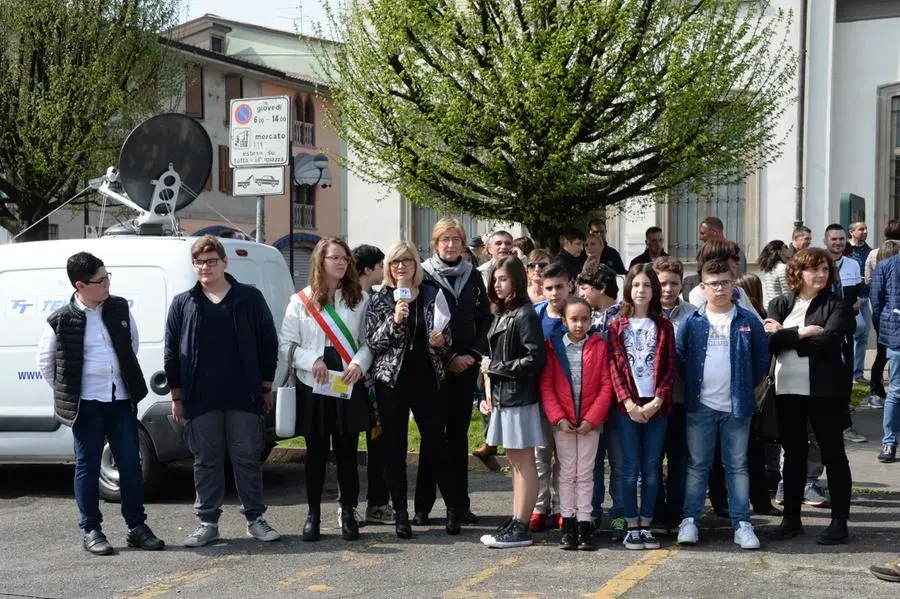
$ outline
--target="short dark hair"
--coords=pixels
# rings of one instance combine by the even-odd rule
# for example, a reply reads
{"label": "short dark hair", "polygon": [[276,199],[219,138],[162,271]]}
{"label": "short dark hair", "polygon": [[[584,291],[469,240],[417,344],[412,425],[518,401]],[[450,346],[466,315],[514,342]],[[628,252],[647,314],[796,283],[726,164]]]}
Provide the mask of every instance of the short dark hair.
{"label": "short dark hair", "polygon": [[796,227],[792,233],[792,239],[793,239],[803,234],[811,235],[812,233],[811,228],[804,226]]}
{"label": "short dark hair", "polygon": [[67,261],[66,269],[69,280],[74,288],[76,282],[81,282],[86,283],[91,280],[100,268],[105,266],[104,262],[94,255],[87,252],[79,252],[69,257]]}
{"label": "short dark hair", "polygon": [[[530,304],[527,288],[527,277],[524,265],[516,256],[507,256],[496,262],[491,268],[489,272],[487,293],[492,305],[493,313],[502,315],[522,305]],[[502,301],[497,295],[494,286],[495,272],[500,269],[504,269],[509,277],[512,284],[512,295]]]}
{"label": "short dark hair", "polygon": [[829,289],[838,279],[839,274],[835,264],[830,254],[825,250],[821,248],[810,247],[799,251],[788,264],[786,274],[788,284],[794,292],[800,292],[803,286],[803,279],[802,275],[803,271],[809,268],[817,268],[823,263],[827,264],[829,268],[829,278],[825,289]]}
{"label": "short dark hair", "polygon": [[723,222],[720,218],[711,215],[707,217],[701,221],[701,225],[705,224],[709,228],[713,228],[720,231],[724,231],[724,226]]}
{"label": "short dark hair", "polygon": [[572,227],[566,227],[561,231],[559,236],[560,242],[566,241],[571,242],[577,240],[585,241],[586,237],[585,233],[576,228]]}
{"label": "short dark hair", "polygon": [[563,318],[565,318],[569,308],[575,305],[580,305],[585,306],[588,310],[589,315],[592,313],[593,309],[588,301],[581,297],[575,296],[571,296],[567,298],[567,299],[561,311]]}
{"label": "short dark hair", "polygon": [[894,240],[900,240],[900,220],[895,219],[891,219],[886,223],[884,230],[884,235],[885,239]]}
{"label": "short dark hair", "polygon": [[702,282],[703,275],[723,274],[727,273],[733,279],[733,275],[730,267],[726,261],[718,259],[711,259],[704,262],[700,273]]}
{"label": "short dark hair", "polygon": [[219,239],[215,236],[208,234],[197,239],[193,244],[191,248],[191,254],[192,258],[197,258],[200,254],[214,252],[218,255],[219,259],[223,259],[227,256],[223,245]]}
{"label": "short dark hair", "polygon": [[357,272],[361,275],[366,268],[373,269],[380,263],[384,261],[385,255],[378,247],[371,245],[364,244],[356,247],[352,250],[352,256]]}
{"label": "short dark hair", "polygon": [[535,249],[535,245],[532,239],[528,237],[520,237],[515,239],[514,238],[512,245],[522,251],[526,257]]}
{"label": "short dark hair", "polygon": [[652,264],[654,269],[657,273],[668,272],[676,274],[683,279],[684,275],[684,268],[682,262],[677,258],[670,256],[660,256],[653,261]]}
{"label": "short dark hair", "polygon": [[541,278],[542,280],[550,278],[562,278],[571,279],[571,275],[564,265],[559,262],[553,262],[541,270]]}
{"label": "short dark hair", "polygon": [[837,223],[833,223],[828,225],[825,229],[825,235],[827,236],[830,231],[839,230],[845,232],[845,228],[841,224]]}
{"label": "short dark hair", "polygon": [[663,229],[661,227],[657,226],[652,226],[648,228],[647,228],[645,232],[645,239],[649,238],[652,235],[656,233],[663,233]]}
{"label": "short dark hair", "polygon": [[576,279],[577,285],[589,285],[597,290],[601,290],[604,294],[613,299],[617,298],[619,292],[616,273],[611,268],[604,264],[600,263],[588,263]]}
{"label": "short dark hair", "polygon": [[726,261],[730,259],[738,260],[740,252],[739,245],[729,240],[718,239],[705,242],[697,256],[698,275],[702,272],[702,267],[705,262],[711,260],[719,260]]}

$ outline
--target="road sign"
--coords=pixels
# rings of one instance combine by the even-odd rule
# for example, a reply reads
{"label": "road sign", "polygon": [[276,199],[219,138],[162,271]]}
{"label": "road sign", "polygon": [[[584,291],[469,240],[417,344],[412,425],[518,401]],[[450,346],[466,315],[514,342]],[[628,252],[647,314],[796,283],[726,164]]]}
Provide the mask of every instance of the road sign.
{"label": "road sign", "polygon": [[280,195],[284,194],[285,186],[285,169],[281,167],[254,167],[250,168],[234,168],[233,173],[233,196],[241,196]]}
{"label": "road sign", "polygon": [[[288,96],[234,99],[230,103],[230,166],[234,168],[266,166],[283,166],[288,164],[290,155],[291,100]],[[238,194],[234,195],[260,195],[259,193],[247,194]],[[283,175],[281,179],[283,185]]]}

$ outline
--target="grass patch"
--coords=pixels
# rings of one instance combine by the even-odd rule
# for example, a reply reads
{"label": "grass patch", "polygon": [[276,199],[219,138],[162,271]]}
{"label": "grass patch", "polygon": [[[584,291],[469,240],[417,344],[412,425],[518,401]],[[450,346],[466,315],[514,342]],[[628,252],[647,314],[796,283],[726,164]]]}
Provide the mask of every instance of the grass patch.
{"label": "grass patch", "polygon": [[888,497],[898,495],[900,495],[898,492],[884,489],[877,489],[866,487],[852,487],[852,494],[856,495],[875,496]]}
{"label": "grass patch", "polygon": [[[484,428],[481,415],[477,410],[473,410],[471,418],[471,422],[468,435],[469,449],[471,451],[481,446],[484,439]],[[415,422],[412,418],[409,423],[408,434],[408,450],[412,452],[418,452],[421,445],[421,435]],[[277,444],[283,447],[306,448],[304,437],[295,437],[293,438],[279,440]],[[366,442],[365,435],[360,435],[359,440],[358,447],[361,451],[366,449]]]}
{"label": "grass patch", "polygon": [[854,407],[858,407],[866,402],[870,394],[870,388],[866,385],[859,385],[854,383],[852,388],[851,397],[851,403]]}

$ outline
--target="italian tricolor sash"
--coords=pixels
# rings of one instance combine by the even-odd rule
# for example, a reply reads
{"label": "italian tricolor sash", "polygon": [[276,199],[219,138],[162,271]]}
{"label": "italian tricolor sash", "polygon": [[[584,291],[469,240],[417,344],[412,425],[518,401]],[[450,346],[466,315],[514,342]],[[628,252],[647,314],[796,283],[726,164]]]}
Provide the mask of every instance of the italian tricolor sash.
{"label": "italian tricolor sash", "polygon": [[[358,350],[358,345],[354,337],[331,303],[326,304],[323,312],[310,300],[311,288],[309,286],[298,292],[298,296],[308,313],[317,323],[338,353],[346,367],[350,365],[353,356]],[[374,390],[374,380],[370,377],[365,377],[364,382],[375,417],[376,424],[371,433],[373,439],[378,437],[381,433],[380,420]]]}

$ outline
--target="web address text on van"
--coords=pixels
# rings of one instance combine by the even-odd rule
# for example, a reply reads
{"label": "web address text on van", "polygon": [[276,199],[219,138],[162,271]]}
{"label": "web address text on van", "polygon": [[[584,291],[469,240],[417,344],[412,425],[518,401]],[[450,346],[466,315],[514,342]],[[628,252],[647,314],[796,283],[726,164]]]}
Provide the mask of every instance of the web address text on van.
{"label": "web address text on van", "polygon": [[17,375],[19,381],[43,380],[42,372],[34,370],[24,370],[22,371],[18,371]]}

